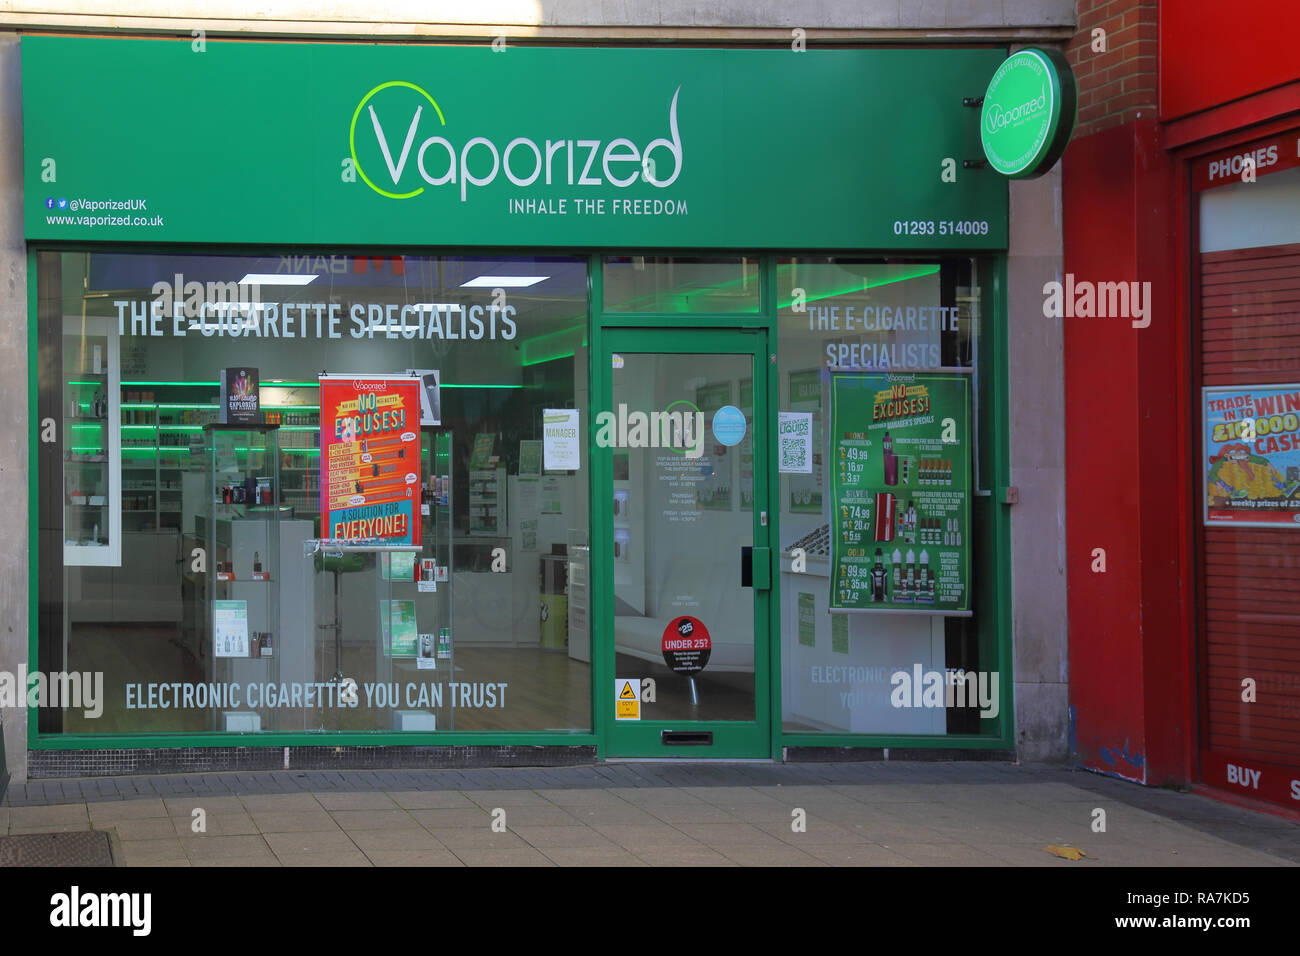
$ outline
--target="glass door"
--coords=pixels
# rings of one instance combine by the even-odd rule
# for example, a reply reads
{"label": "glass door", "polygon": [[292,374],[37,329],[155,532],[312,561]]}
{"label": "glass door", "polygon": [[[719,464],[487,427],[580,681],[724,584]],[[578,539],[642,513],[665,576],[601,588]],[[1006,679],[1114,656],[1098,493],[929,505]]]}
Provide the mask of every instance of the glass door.
{"label": "glass door", "polygon": [[670,330],[608,330],[603,358],[610,376],[604,402],[597,402],[595,453],[602,457],[600,506],[611,510],[602,547],[608,557],[606,619],[596,636],[610,679],[598,691],[609,756],[718,757],[770,757],[768,631],[771,568],[764,431],[753,426],[767,420],[765,331]]}

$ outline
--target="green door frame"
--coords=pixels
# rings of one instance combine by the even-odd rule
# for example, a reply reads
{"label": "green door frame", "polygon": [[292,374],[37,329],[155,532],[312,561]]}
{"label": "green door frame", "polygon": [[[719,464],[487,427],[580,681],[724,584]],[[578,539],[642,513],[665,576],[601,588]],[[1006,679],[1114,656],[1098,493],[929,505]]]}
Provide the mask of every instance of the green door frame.
{"label": "green door frame", "polygon": [[[620,757],[654,757],[767,758],[772,755],[772,626],[776,614],[771,587],[754,589],[754,719],[750,721],[614,720],[614,680],[616,675],[613,624],[614,565],[611,561],[593,562],[601,576],[597,591],[606,596],[593,620],[593,658],[596,681],[593,706],[602,755]],[[770,440],[767,427],[771,398],[766,374],[769,332],[766,328],[676,328],[666,337],[663,329],[637,328],[606,329],[591,357],[602,373],[593,378],[590,444],[593,480],[592,546],[605,554],[612,553],[614,524],[603,505],[611,499],[613,449],[596,446],[594,422],[597,413],[612,408],[612,357],[613,353],[723,354],[750,355],[753,382],[754,462],[754,505],[751,512],[756,564],[766,556],[768,581],[772,580],[774,528],[769,497]],[[713,733],[711,744],[680,747],[662,744],[661,732],[667,730],[692,731],[707,730]],[[762,572],[756,569],[755,578],[762,580]]]}

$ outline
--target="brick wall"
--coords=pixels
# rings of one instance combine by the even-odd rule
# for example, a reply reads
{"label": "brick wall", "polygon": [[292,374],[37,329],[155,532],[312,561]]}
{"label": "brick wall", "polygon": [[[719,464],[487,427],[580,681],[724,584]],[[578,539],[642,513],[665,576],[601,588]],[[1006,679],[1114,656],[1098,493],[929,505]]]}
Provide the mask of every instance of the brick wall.
{"label": "brick wall", "polygon": [[[1065,50],[1079,83],[1079,110],[1075,139],[1135,120],[1139,113],[1152,118],[1157,107],[1157,0],[1077,0],[1078,31]],[[1105,31],[1105,52],[1095,51],[1093,32],[1097,27]]]}

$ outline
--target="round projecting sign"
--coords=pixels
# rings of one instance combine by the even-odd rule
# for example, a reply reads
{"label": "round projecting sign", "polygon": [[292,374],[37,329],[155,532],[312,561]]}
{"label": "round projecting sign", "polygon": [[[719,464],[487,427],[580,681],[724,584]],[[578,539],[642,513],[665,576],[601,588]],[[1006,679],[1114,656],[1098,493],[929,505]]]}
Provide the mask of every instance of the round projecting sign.
{"label": "round projecting sign", "polygon": [[1059,51],[1027,47],[1011,55],[999,67],[989,83],[982,106],[980,121],[981,140],[986,158],[995,170],[1010,178],[1032,178],[1046,173],[1060,157],[1068,143],[1077,115],[1077,88],[1074,76],[1064,56]]}

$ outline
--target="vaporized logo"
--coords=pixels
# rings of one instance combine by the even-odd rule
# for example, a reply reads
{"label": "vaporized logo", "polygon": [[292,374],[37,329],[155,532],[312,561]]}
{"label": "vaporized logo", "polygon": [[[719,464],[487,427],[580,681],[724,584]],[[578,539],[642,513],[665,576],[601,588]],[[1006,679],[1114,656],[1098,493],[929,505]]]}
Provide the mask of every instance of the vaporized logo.
{"label": "vaporized logo", "polygon": [[534,186],[613,186],[624,190],[639,181],[661,189],[673,185],[683,170],[683,151],[677,116],[679,85],[668,106],[668,137],[653,138],[642,146],[633,138],[621,136],[610,139],[578,138],[562,130],[563,138],[538,140],[517,135],[504,144],[480,134],[463,139],[450,134],[446,114],[430,94],[415,83],[395,79],[381,84],[368,91],[355,108],[349,132],[350,155],[357,174],[372,190],[390,199],[407,199],[423,194],[428,186],[458,189],[460,202],[468,201],[470,187],[483,188],[503,178],[519,189]]}

